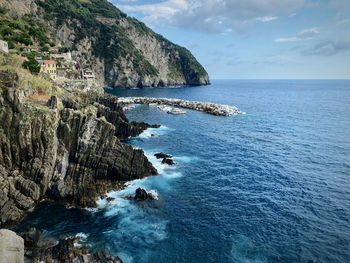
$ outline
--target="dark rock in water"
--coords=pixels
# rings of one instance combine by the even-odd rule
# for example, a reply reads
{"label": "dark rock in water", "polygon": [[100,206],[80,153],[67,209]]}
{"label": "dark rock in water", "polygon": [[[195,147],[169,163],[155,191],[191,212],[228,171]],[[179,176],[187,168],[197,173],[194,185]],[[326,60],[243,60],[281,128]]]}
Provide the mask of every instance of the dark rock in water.
{"label": "dark rock in water", "polygon": [[109,202],[113,201],[114,200],[116,199],[112,197],[108,197],[105,199]]}
{"label": "dark rock in water", "polygon": [[58,244],[52,247],[47,250],[47,256],[51,256],[52,259],[57,259],[63,261],[76,258],[77,257],[88,253],[88,251],[87,247],[82,247],[80,248],[75,246],[75,244],[78,244],[79,240],[75,238],[64,238],[60,239]]}
{"label": "dark rock in water", "polygon": [[151,125],[147,123],[143,122],[137,122],[133,121],[132,123],[131,121],[131,124],[136,126],[142,129],[143,130],[145,130],[149,128],[160,128],[160,125]]}
{"label": "dark rock in water", "polygon": [[174,156],[172,156],[167,154],[161,153],[157,153],[153,155],[158,159],[171,158]]}
{"label": "dark rock in water", "polygon": [[111,256],[108,252],[104,251],[100,251],[90,255],[89,251],[88,246],[80,244],[78,238],[74,238],[66,237],[62,235],[59,240],[58,244],[54,245],[50,240],[43,239],[40,231],[34,228],[30,228],[28,231],[21,234],[23,236],[25,245],[25,252],[24,254],[26,261],[37,262],[59,262],[74,263],[78,262],[85,263],[103,263],[107,262],[116,263],[122,263],[121,259],[118,257]]}
{"label": "dark rock in water", "polygon": [[27,231],[20,233],[20,235],[24,240],[24,244],[26,248],[33,248],[37,247],[41,245],[42,238],[42,234],[41,231],[33,227],[32,227],[27,230]]}
{"label": "dark rock in water", "polygon": [[134,198],[134,199],[138,201],[144,201],[149,199],[150,200],[154,200],[154,198],[151,194],[147,193],[147,191],[141,188],[139,188],[136,190],[136,194]]}
{"label": "dark rock in water", "polygon": [[118,257],[111,256],[108,252],[104,251],[100,251],[93,254],[90,254],[82,256],[74,260],[74,263],[123,263],[123,261]]}
{"label": "dark rock in water", "polygon": [[166,158],[165,157],[162,161],[162,164],[166,164],[171,166],[176,164],[173,160]]}

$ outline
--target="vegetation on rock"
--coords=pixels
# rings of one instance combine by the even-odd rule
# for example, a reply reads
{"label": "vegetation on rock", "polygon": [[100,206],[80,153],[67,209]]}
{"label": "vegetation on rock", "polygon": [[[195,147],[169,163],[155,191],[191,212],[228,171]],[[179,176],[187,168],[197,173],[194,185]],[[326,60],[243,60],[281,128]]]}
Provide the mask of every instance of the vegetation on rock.
{"label": "vegetation on rock", "polygon": [[55,45],[54,41],[50,39],[51,38],[47,36],[46,32],[46,27],[42,24],[34,19],[33,16],[29,15],[23,16],[20,20],[9,19],[2,17],[0,11],[0,38],[6,40],[9,44],[9,48],[11,49],[15,48],[17,44],[22,44],[26,46],[33,45],[34,43],[38,43],[42,46],[48,45],[53,46]]}
{"label": "vegetation on rock", "polygon": [[32,54],[28,54],[27,58],[29,59],[22,64],[23,68],[30,70],[31,73],[34,74],[38,74],[40,71],[41,67],[37,60],[36,60],[34,55]]}

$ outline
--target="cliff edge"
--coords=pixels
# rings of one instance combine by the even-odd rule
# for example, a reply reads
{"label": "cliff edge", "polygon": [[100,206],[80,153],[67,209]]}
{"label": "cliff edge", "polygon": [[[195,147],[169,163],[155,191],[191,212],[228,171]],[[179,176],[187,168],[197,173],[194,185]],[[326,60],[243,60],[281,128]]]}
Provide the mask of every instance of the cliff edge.
{"label": "cliff edge", "polygon": [[95,207],[97,198],[104,195],[107,191],[120,188],[124,182],[158,173],[141,151],[119,141],[139,134],[150,125],[135,122],[129,123],[117,101],[116,97],[104,94],[98,90],[82,91],[78,89],[72,89],[68,90],[43,76],[36,76],[15,66],[23,64],[21,57],[14,55],[0,55],[0,227],[20,221],[27,212],[43,199],[48,199],[69,204],[80,207]]}

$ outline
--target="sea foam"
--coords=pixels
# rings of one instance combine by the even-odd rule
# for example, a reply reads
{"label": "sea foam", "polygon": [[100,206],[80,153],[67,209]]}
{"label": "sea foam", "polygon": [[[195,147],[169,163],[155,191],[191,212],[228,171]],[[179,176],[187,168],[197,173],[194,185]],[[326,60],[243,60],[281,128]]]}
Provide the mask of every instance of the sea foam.
{"label": "sea foam", "polygon": [[173,129],[171,129],[165,126],[161,126],[158,128],[149,128],[142,132],[137,138],[145,139],[150,138],[154,136],[159,136],[164,135],[171,131],[173,131]]}

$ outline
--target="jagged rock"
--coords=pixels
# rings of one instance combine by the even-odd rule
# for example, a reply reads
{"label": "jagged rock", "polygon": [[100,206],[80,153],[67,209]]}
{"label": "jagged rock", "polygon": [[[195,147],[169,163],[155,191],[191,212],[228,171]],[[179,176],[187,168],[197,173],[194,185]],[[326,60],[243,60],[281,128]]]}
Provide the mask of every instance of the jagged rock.
{"label": "jagged rock", "polygon": [[138,201],[153,200],[154,200],[154,197],[151,195],[153,194],[147,193],[147,191],[141,188],[137,188],[139,189],[136,189],[136,193],[134,199]]}
{"label": "jagged rock", "polygon": [[119,257],[111,256],[108,252],[104,251],[100,251],[93,254],[89,254],[81,256],[73,260],[75,261],[71,263],[123,263],[123,262]]}
{"label": "jagged rock", "polygon": [[121,107],[119,106],[118,101],[116,97],[112,97],[106,96],[102,101],[101,98],[97,98],[98,103],[94,104],[97,108],[97,116],[104,116],[108,122],[112,123],[116,127],[115,132],[115,136],[119,138],[120,140],[124,140],[130,137],[135,137],[142,133],[145,130],[149,128],[159,128],[161,125],[152,125],[142,122],[129,122],[122,111]]}
{"label": "jagged rock", "polygon": [[[26,231],[21,233],[21,235],[24,239],[24,243],[25,247],[24,256],[27,261],[34,262],[59,262],[74,263],[78,262],[85,263],[103,263],[107,262],[116,263],[122,263],[121,259],[118,257],[111,256],[107,251],[101,251],[91,254],[89,252],[88,246],[80,244],[80,242],[78,238],[67,237],[62,234],[56,245],[51,240],[43,239],[41,232],[35,228],[30,228]],[[1,245],[1,239],[0,242]],[[1,253],[0,256],[1,259]]]}
{"label": "jagged rock", "polygon": [[24,243],[23,238],[19,237],[15,232],[5,229],[0,229],[0,263],[22,263],[24,260]]}
{"label": "jagged rock", "polygon": [[133,121],[132,123],[131,121],[131,125],[137,126],[138,127],[142,130],[145,130],[149,128],[160,128],[160,125],[151,125],[147,123],[143,122],[137,122]]}
{"label": "jagged rock", "polygon": [[27,230],[27,231],[20,233],[20,236],[24,239],[24,243],[26,248],[34,248],[40,246],[40,244],[42,240],[42,235],[41,231],[33,227],[32,227]]}
{"label": "jagged rock", "polygon": [[176,164],[173,160],[166,158],[165,157],[162,161],[162,164],[166,164],[171,166]]}
{"label": "jagged rock", "polygon": [[[108,191],[115,189],[119,189],[119,185],[127,181],[141,178],[157,173],[156,169],[150,163],[142,150],[132,148],[132,146],[121,143],[120,139],[126,138],[140,134],[147,125],[143,124],[139,128],[136,123],[129,123],[115,97],[98,93],[68,92],[62,89],[57,96],[57,101],[62,101],[62,107],[44,108],[34,102],[28,103],[28,97],[35,92],[27,88],[20,87],[17,74],[9,72],[0,71],[0,103],[6,106],[1,108],[0,115],[0,225],[11,224],[19,222],[28,210],[45,198],[81,207],[95,207],[97,199]],[[53,106],[56,106],[56,99],[52,98]]]}
{"label": "jagged rock", "polygon": [[87,246],[80,246],[82,247],[76,245],[80,242],[77,238],[64,238],[60,239],[58,244],[51,248],[46,251],[48,256],[49,255],[50,255],[52,259],[57,259],[62,261],[67,260],[71,260],[84,254],[88,254],[88,250]]}
{"label": "jagged rock", "polygon": [[58,100],[57,96],[50,96],[52,97],[48,100],[47,104],[50,109],[56,109],[58,105]]}
{"label": "jagged rock", "polygon": [[157,153],[153,155],[158,159],[172,158],[173,156],[167,154],[161,153]]}

